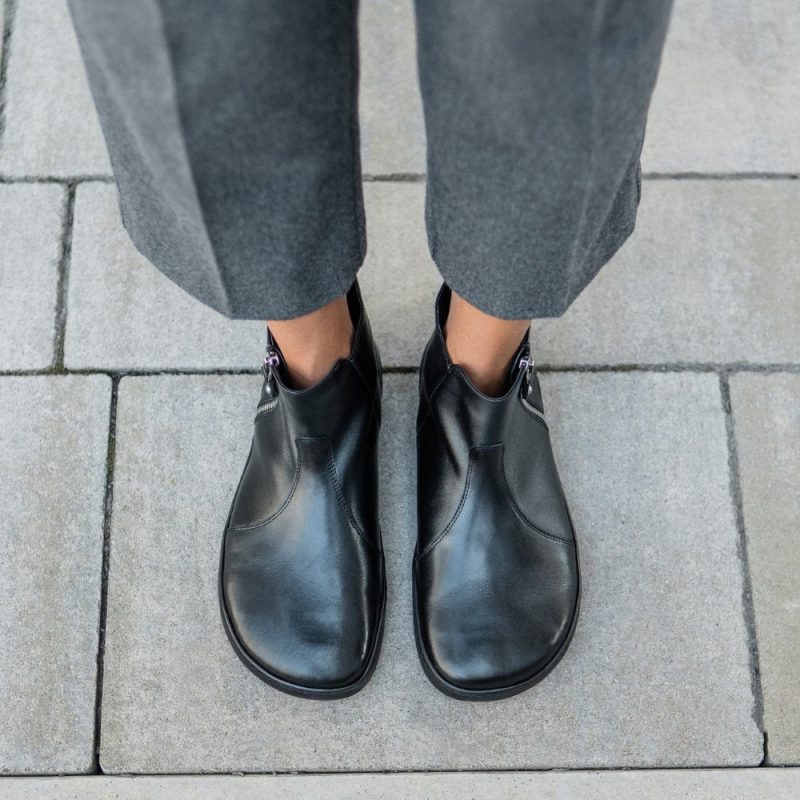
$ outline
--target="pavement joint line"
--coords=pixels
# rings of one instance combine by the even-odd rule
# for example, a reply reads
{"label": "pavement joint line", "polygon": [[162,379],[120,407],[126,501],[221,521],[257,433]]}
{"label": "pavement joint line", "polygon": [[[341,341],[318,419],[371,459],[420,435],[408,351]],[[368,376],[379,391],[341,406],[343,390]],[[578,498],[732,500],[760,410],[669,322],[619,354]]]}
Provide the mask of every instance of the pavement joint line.
{"label": "pavement joint line", "polygon": [[362,175],[362,182],[386,182],[409,183],[416,183],[425,182],[427,178],[426,173],[397,173],[375,174],[366,173]]}
{"label": "pavement joint line", "polygon": [[215,771],[195,772],[109,772],[87,773],[74,772],[54,773],[1,773],[0,784],[3,778],[53,778],[68,777],[98,779],[130,779],[143,778],[174,779],[222,777],[263,777],[290,778],[352,776],[374,777],[379,776],[470,774],[490,775],[527,774],[607,773],[612,772],[638,773],[659,772],[701,772],[720,771],[729,772],[757,770],[767,772],[786,770],[787,766],[762,764],[712,765],[693,765],[669,766],[658,765],[642,766],[584,766],[551,768],[547,767],[471,768],[444,767],[437,769],[402,769],[376,770],[360,769],[351,771],[334,770]]}
{"label": "pavement joint line", "polygon": [[762,767],[768,760],[767,735],[764,724],[764,702],[755,614],[752,593],[752,582],[749,564],[746,527],[744,515],[739,462],[736,438],[735,423],[731,398],[729,373],[723,371],[719,377],[720,392],[725,421],[730,481],[730,493],[733,504],[737,534],[737,553],[740,562],[742,577],[742,605],[748,644],[753,702],[752,716],[762,737]]}
{"label": "pavement joint line", "polygon": [[[800,173],[779,171],[708,172],[696,171],[679,171],[675,172],[643,172],[642,179],[648,181],[746,181],[750,180],[791,181],[800,179]],[[92,182],[115,183],[114,175],[103,174],[77,174],[64,176],[52,175],[0,175],[0,184],[38,184],[42,183],[75,184]],[[362,174],[362,182],[367,183],[424,183],[427,179],[427,173],[397,173],[375,174]],[[7,46],[4,50],[3,61],[7,61]],[[0,90],[0,113],[2,110],[2,94]],[[2,131],[2,116],[0,116],[0,134]],[[6,0],[13,5],[16,0]]]}
{"label": "pavement joint line", "polygon": [[57,265],[58,277],[56,295],[52,369],[56,371],[64,369],[64,353],[67,313],[67,300],[74,220],[76,185],[72,183],[66,185],[60,242],[60,252]]}
{"label": "pavement joint line", "polygon": [[[470,774],[492,775],[519,774],[551,774],[625,772],[647,773],[652,772],[692,772],[723,771],[727,772],[761,770],[768,772],[786,769],[787,765],[760,764],[714,765],[679,765],[618,766],[534,767],[510,767],[506,768],[490,767],[447,767],[427,769],[409,769],[305,770],[242,771],[238,770],[170,772],[105,772],[101,770],[97,772],[26,772],[22,773],[10,772],[0,774],[0,785],[3,778],[52,779],[64,778],[117,779],[156,778],[160,779],[224,777],[264,777],[287,778],[354,776],[372,777],[379,776]],[[798,768],[788,764],[788,768]]]}
{"label": "pavement joint line", "polygon": [[641,175],[644,180],[673,180],[677,181],[686,180],[729,181],[746,180],[796,180],[800,177],[800,173],[792,172],[749,171],[737,172],[702,172],[687,171],[683,172],[646,172]]}
{"label": "pavement joint line", "polygon": [[5,128],[5,117],[7,74],[10,52],[10,48],[13,29],[13,22],[15,17],[17,0],[0,0],[4,3],[3,26],[0,36],[0,49],[2,53],[0,57],[0,148],[2,145],[3,135]]}
{"label": "pavement joint line", "polygon": [[[756,363],[738,362],[655,362],[649,363],[537,365],[536,371],[543,374],[576,373],[690,373],[719,375],[745,373],[774,374],[800,374],[800,363],[792,362]],[[85,368],[69,368],[62,366],[56,367],[21,369],[0,369],[0,378],[5,377],[88,375],[105,375],[113,378],[182,375],[190,376],[195,375],[255,375],[261,373],[261,367],[243,368],[166,367],[138,368],[89,367]],[[382,369],[384,375],[416,374],[420,369],[416,366],[387,366]]]}
{"label": "pavement joint line", "polygon": [[18,176],[0,175],[0,184],[62,184],[67,185],[94,182],[115,183],[114,176],[101,174],[76,174],[67,176],[45,175]]}
{"label": "pavement joint line", "polygon": [[96,674],[95,711],[93,738],[92,763],[94,774],[103,774],[100,764],[100,744],[102,713],[105,644],[108,604],[108,583],[111,541],[111,518],[113,503],[114,470],[116,455],[116,422],[120,377],[112,377],[106,460],[106,477],[103,504],[103,543],[102,552],[100,606],[98,620],[98,643],[96,659]]}
{"label": "pavement joint line", "polygon": [[621,362],[616,364],[571,364],[561,365],[537,364],[536,370],[543,373],[576,372],[685,372],[708,373],[757,372],[767,374],[800,372],[800,362],[769,362],[761,363],[739,362],[669,362],[627,363]]}

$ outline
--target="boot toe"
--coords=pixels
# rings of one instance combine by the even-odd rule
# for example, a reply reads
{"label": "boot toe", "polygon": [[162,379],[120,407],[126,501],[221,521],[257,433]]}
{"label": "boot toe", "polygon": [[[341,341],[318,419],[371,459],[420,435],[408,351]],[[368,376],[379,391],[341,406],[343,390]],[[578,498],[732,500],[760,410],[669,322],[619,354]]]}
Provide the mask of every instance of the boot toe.
{"label": "boot toe", "polygon": [[545,675],[556,661],[570,638],[577,609],[577,598],[565,597],[554,607],[544,608],[534,600],[528,608],[515,607],[502,610],[493,607],[491,614],[483,615],[475,605],[457,609],[445,604],[434,610],[428,609],[423,616],[430,622],[420,634],[427,661],[443,683],[468,693],[500,693],[529,685]]}
{"label": "boot toe", "polygon": [[302,688],[321,690],[343,689],[356,683],[363,674],[367,664],[368,647],[352,640],[346,642],[332,633],[322,637],[318,633],[306,632],[289,625],[281,629],[264,630],[264,618],[249,621],[257,624],[234,624],[234,631],[242,647],[263,670],[290,685]]}
{"label": "boot toe", "polygon": [[[344,617],[326,609],[299,603],[290,608],[286,603],[273,603],[263,590],[253,591],[253,584],[238,585],[235,578],[225,581],[224,603],[230,638],[250,667],[262,677],[267,677],[284,688],[322,692],[344,690],[358,684],[369,668],[380,625],[378,620],[361,619],[356,613]],[[262,585],[271,585],[267,580]]]}

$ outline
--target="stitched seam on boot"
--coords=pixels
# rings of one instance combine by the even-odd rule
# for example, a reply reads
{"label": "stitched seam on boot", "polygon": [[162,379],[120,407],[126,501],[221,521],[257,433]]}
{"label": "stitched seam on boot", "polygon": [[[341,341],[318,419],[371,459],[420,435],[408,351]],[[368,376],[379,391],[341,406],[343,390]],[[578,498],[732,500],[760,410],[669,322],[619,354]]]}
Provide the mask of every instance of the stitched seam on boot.
{"label": "stitched seam on boot", "polygon": [[458,506],[452,518],[442,532],[429,543],[418,557],[416,561],[421,561],[446,535],[454,525],[458,519],[464,507],[471,483],[474,466],[472,456],[472,448],[469,454],[469,462],[464,489]]}
{"label": "stitched seam on boot", "polygon": [[[377,427],[376,435],[379,435],[381,423],[380,415],[381,407],[379,403],[375,401],[373,396],[371,403],[369,415],[358,436],[357,445],[356,449],[360,449],[367,435],[374,420]],[[333,454],[333,448],[330,440],[325,437],[321,437],[326,439],[329,445],[329,460],[333,462],[335,469],[335,460]],[[347,513],[355,519],[356,517],[355,513],[347,506],[344,513]],[[336,480],[336,484],[335,488],[339,488],[338,477],[338,473],[335,473]],[[363,527],[358,522],[357,526],[359,531],[363,531]],[[341,491],[341,500],[346,504],[343,493]]]}
{"label": "stitched seam on boot", "polygon": [[344,360],[352,368],[370,398],[371,402],[374,402],[374,398],[375,392],[374,387],[370,387],[369,383],[353,359],[349,358]]}
{"label": "stitched seam on boot", "polygon": [[243,531],[255,529],[271,522],[281,514],[285,510],[292,498],[299,483],[300,471],[302,455],[298,447],[297,449],[297,462],[292,485],[289,493],[287,497],[278,509],[266,517],[255,523],[244,525],[229,526],[229,530],[234,531]]}
{"label": "stitched seam on boot", "polygon": [[420,371],[420,394],[423,395],[427,406],[426,414],[416,428],[417,434],[429,417],[433,417],[433,400],[445,382],[452,372],[451,368],[448,367],[447,371],[436,384],[432,391],[428,394],[425,388],[422,368]]}
{"label": "stitched seam on boot", "polygon": [[[504,489],[512,509],[517,517],[529,528],[535,533],[546,538],[575,547],[575,542],[544,531],[529,521],[518,505],[512,494],[507,479],[505,469],[504,459],[502,459],[500,471]],[[504,456],[504,445],[500,445],[503,449]]]}
{"label": "stitched seam on boot", "polygon": [[354,531],[363,542],[375,551],[380,554],[380,551],[375,544],[368,539],[362,529],[348,505],[340,486],[331,444],[327,437],[319,437],[327,443],[329,451],[328,456],[328,469],[329,477],[340,505],[347,519]]}

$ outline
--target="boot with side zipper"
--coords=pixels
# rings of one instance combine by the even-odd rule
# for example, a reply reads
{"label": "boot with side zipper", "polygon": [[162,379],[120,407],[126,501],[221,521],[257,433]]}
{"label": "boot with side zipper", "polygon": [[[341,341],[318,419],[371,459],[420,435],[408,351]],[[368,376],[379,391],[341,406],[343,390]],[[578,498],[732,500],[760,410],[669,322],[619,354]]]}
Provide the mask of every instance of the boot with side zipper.
{"label": "boot with side zipper", "polygon": [[418,479],[418,536],[413,565],[414,621],[417,646],[423,670],[434,685],[449,696],[470,700],[492,700],[512,696],[534,685],[552,670],[567,650],[577,621],[580,591],[579,568],[574,530],[555,464],[539,388],[526,334],[513,361],[504,395],[489,398],[477,389],[461,367],[450,362],[443,333],[452,294],[445,284],[436,299],[435,330],[424,351],[420,374],[420,401],[417,425]]}
{"label": "boot with side zipper", "polygon": [[250,452],[226,523],[219,569],[219,597],[224,627],[235,652],[251,671],[273,687],[304,698],[334,699],[352,695],[368,682],[377,660],[383,627],[386,586],[377,501],[377,456],[381,393],[380,361],[356,282],[346,296],[354,327],[352,351],[347,359],[339,359],[326,376],[306,390],[290,389],[280,351],[269,333],[261,395]]}

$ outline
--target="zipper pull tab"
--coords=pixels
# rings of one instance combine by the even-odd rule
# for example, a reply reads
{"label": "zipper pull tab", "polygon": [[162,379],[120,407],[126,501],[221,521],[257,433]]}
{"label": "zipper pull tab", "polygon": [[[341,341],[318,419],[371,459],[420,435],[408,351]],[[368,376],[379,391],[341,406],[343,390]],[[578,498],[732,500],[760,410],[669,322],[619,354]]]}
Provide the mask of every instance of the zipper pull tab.
{"label": "zipper pull tab", "polygon": [[527,398],[531,390],[531,376],[535,369],[535,362],[529,351],[521,357],[518,363],[518,367],[523,373],[523,382],[521,388],[521,395],[523,398]]}
{"label": "zipper pull tab", "polygon": [[525,372],[527,378],[531,378],[531,374],[536,368],[536,362],[531,357],[531,352],[529,349],[519,361],[519,368]]}
{"label": "zipper pull tab", "polygon": [[277,367],[280,363],[280,358],[275,350],[271,348],[267,348],[266,354],[262,366],[262,371],[266,379],[270,378],[273,369]]}
{"label": "zipper pull tab", "polygon": [[519,362],[518,367],[523,370],[529,375],[535,368],[535,361],[530,357],[530,353],[528,353],[521,357]]}

